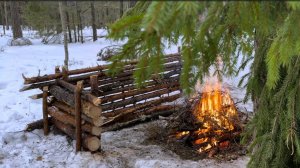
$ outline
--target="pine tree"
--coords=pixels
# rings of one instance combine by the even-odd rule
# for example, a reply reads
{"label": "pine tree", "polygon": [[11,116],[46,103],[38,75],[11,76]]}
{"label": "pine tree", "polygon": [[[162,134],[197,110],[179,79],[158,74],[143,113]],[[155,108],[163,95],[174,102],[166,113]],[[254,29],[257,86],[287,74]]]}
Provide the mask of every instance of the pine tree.
{"label": "pine tree", "polygon": [[[187,2],[173,2],[163,1],[147,2],[137,2],[135,7],[125,13],[122,18],[110,26],[110,32],[109,37],[114,40],[127,40],[119,54],[112,58],[110,73],[116,74],[128,59],[138,59],[138,69],[134,74],[136,83],[140,85],[153,74],[161,72],[162,68],[160,65],[166,45],[177,44],[181,45],[182,50],[183,68],[181,76],[181,85],[187,94],[191,92],[193,87],[198,79],[202,80],[209,71],[209,67],[213,65],[217,56],[221,56],[224,63],[222,74],[233,76],[246,66],[251,66],[251,71],[243,77],[240,82],[247,90],[246,100],[251,98],[254,103],[255,115],[252,121],[248,124],[244,137],[244,141],[251,141],[251,159],[247,167],[300,167],[300,76],[300,38],[299,34],[300,16],[300,3],[296,2]],[[237,59],[242,52],[243,61],[241,66],[237,68]]]}
{"label": "pine tree", "polygon": [[13,39],[22,38],[23,36],[21,25],[20,7],[20,2],[15,1],[11,1],[10,4],[11,10],[12,22],[13,38]]}

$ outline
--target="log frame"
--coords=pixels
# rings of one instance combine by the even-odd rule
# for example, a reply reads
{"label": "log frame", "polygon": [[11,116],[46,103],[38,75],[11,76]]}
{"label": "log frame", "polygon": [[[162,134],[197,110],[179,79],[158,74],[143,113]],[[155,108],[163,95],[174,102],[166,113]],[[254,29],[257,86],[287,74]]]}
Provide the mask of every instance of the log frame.
{"label": "log frame", "polygon": [[76,130],[76,152],[81,151],[82,143],[81,120],[81,94],[83,87],[83,81],[78,81],[76,86],[75,93],[75,114]]}
{"label": "log frame", "polygon": [[43,87],[43,124],[44,134],[45,136],[49,134],[49,128],[48,113],[48,104],[47,100],[48,94],[48,86],[44,86],[46,87]]}

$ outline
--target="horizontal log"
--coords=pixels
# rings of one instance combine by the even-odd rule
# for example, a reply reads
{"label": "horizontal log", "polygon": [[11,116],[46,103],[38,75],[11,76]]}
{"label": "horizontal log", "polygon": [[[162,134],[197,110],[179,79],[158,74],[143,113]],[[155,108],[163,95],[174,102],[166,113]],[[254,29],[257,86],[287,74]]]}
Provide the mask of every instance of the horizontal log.
{"label": "horizontal log", "polygon": [[[108,83],[104,81],[111,80],[112,78],[116,78],[117,79],[121,77],[130,76],[138,69],[139,69],[141,68],[137,68],[133,67],[132,69],[124,69],[120,72],[114,76],[109,76],[109,75],[105,77],[99,79],[99,82],[102,83]],[[163,72],[174,69],[176,67],[182,68],[181,67],[182,65],[183,64],[178,61],[176,62],[170,62],[166,63],[162,66],[164,66]]]}
{"label": "horizontal log", "polygon": [[[44,120],[42,119],[38,120],[37,120],[26,125],[25,131],[30,132],[36,129],[43,129],[44,127]],[[50,127],[52,124],[52,117],[49,117],[48,119],[49,123],[48,123]]]}
{"label": "horizontal log", "polygon": [[[28,78],[25,77],[24,80],[24,84],[29,84],[41,82],[57,79],[63,77],[63,73],[56,73],[54,74],[53,74],[41,76],[34,77]],[[66,73],[69,75],[73,75],[85,73],[96,71],[102,71],[106,69],[108,69],[109,65],[101,65],[103,66],[97,65],[99,66],[85,68],[79,69],[71,70]],[[164,56],[168,62],[168,59],[177,58],[177,59],[180,58],[180,54],[172,54]],[[128,65],[132,65],[137,64],[138,61],[130,61],[132,62],[127,62]]]}
{"label": "horizontal log", "polygon": [[43,97],[43,93],[38,93],[40,94],[36,94],[28,97],[34,100],[41,99]]}
{"label": "horizontal log", "polygon": [[[65,90],[59,86],[53,85],[54,86],[50,86],[49,91],[56,99],[65,103],[74,108],[75,106],[74,94],[71,93]],[[100,107],[96,106],[91,103],[84,100],[81,102],[82,112],[89,117],[94,118],[99,118],[102,111]]]}
{"label": "horizontal log", "polygon": [[[138,104],[134,107],[140,107],[146,108],[147,107],[156,106],[163,103],[167,102],[171,102],[181,97],[181,96],[180,92],[179,94],[171,95],[173,96],[163,97],[162,98],[155,100],[151,100],[147,102]],[[111,112],[103,113],[102,112],[102,116],[103,116],[107,117],[105,118],[114,117],[122,113],[124,113],[129,110],[133,108],[133,107],[125,107],[127,108],[118,109]]]}
{"label": "horizontal log", "polygon": [[[119,86],[113,87],[109,87],[103,88],[101,94],[99,94],[95,95],[99,97],[101,96],[102,98],[107,96],[108,95],[114,94],[118,93],[132,90],[136,90],[138,89],[136,85],[137,84],[131,84],[133,85],[123,87]],[[179,80],[179,76],[174,76],[176,77],[171,77],[168,79],[163,79],[160,81],[159,82],[154,80],[146,82],[144,87],[143,85],[140,89],[143,88],[145,88],[145,86],[151,86],[163,83],[171,83],[175,82]]]}
{"label": "horizontal log", "polygon": [[[162,77],[158,78],[154,78],[154,77],[144,83],[144,86],[150,85],[152,84],[167,83],[170,79],[175,80],[179,80],[179,78],[179,74],[181,70],[180,69],[176,69],[162,75]],[[111,91],[115,89],[124,85],[134,84],[134,79],[129,79],[131,80],[128,80],[121,82],[110,84],[111,85],[101,86],[100,85],[99,90],[105,94],[104,92]],[[174,76],[173,75],[178,75],[178,76]],[[172,76],[173,76],[174,77],[170,77]],[[99,96],[98,94],[97,96]]]}
{"label": "horizontal log", "polygon": [[[100,148],[101,144],[100,139],[95,136],[91,136],[87,134],[83,134],[83,147],[89,150],[90,151],[96,151]],[[53,120],[53,123],[58,129],[62,131],[74,140],[76,139],[75,129],[71,126],[67,124],[65,124],[57,120]]]}
{"label": "horizontal log", "polygon": [[[58,110],[58,108],[56,108],[53,106],[48,108],[49,115],[51,116],[57,120],[66,124],[71,124],[69,125],[75,126],[76,124],[74,116],[69,115]],[[90,133],[93,135],[99,136],[101,133],[101,129],[102,128],[93,126],[90,124],[87,123],[83,124],[82,127],[81,127],[83,131]]]}
{"label": "horizontal log", "polygon": [[[89,93],[84,93],[84,91],[81,95],[81,98],[90,102],[97,106],[101,104],[101,99]],[[76,86],[63,80],[58,79],[57,82],[59,85],[67,89],[73,93],[75,92]]]}
{"label": "horizontal log", "polygon": [[[62,102],[56,101],[54,101],[51,105],[55,106],[56,107],[61,111],[66,112],[74,116],[75,116],[75,112],[74,108],[72,108],[66,104]],[[102,117],[95,118],[91,118],[86,115],[83,112],[81,115],[82,119],[93,125],[95,125],[97,127],[101,126],[103,122],[101,118]]]}
{"label": "horizontal log", "polygon": [[179,86],[175,87],[169,88],[166,88],[153,92],[142,95],[141,95],[127,99],[123,100],[124,101],[113,102],[108,104],[102,105],[101,106],[103,111],[114,109],[131,104],[144,100],[160,96],[160,95],[165,94],[178,90],[180,90]]}
{"label": "horizontal log", "polygon": [[164,105],[148,107],[145,111],[145,107],[147,107],[147,103],[142,105],[141,105],[137,107],[134,107],[114,117],[110,118],[106,121],[103,123],[102,127],[103,127],[119,122],[125,122],[131,120],[135,118],[140,117],[143,115],[148,115],[154,112],[161,111],[165,111],[169,110],[174,109],[174,106],[168,105]]}
{"label": "horizontal log", "polygon": [[164,88],[168,88],[172,87],[179,86],[179,82],[173,82],[175,83],[170,83],[155,85],[151,87],[148,87],[131,91],[130,91],[120,94],[109,96],[106,97],[102,99],[102,102],[103,104],[108,102],[115,101],[119,99],[123,99],[127,97],[136,96],[142,94],[147,94],[145,93],[157,90]]}
{"label": "horizontal log", "polygon": [[[99,77],[108,77],[106,73],[102,72],[94,72],[92,73],[91,73],[80,75],[74,77],[70,77],[66,79],[65,80],[71,83],[74,82],[81,80],[85,80],[89,78],[89,77],[93,75],[97,75]],[[28,85],[25,86],[18,91],[22,92],[28,90],[34,89],[37,88],[41,88],[45,86],[50,86],[56,84],[56,81],[54,80],[50,81],[46,81],[41,83],[35,83]],[[176,63],[176,65],[181,66],[181,63]],[[173,64],[171,65],[166,65],[167,67],[170,66],[174,66]]]}
{"label": "horizontal log", "polygon": [[149,115],[141,117],[128,121],[120,123],[119,122],[112,125],[107,126],[102,128],[102,132],[113,131],[119,130],[125,128],[135,125],[139,123],[142,123],[150,121],[153,119],[158,118],[160,116],[168,116],[172,114],[177,111],[171,110],[167,111],[160,111],[151,115]]}

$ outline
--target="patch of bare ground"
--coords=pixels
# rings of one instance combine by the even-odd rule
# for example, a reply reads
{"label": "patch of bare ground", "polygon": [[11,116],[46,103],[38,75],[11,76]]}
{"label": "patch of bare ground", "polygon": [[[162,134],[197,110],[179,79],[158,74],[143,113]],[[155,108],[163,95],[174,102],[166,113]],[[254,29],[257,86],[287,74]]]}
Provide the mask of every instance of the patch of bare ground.
{"label": "patch of bare ground", "polygon": [[[220,149],[216,150],[212,150],[206,153],[200,153],[194,148],[190,142],[183,140],[177,140],[171,136],[177,130],[183,127],[188,124],[178,120],[180,114],[176,113],[169,117],[161,119],[156,122],[152,122],[148,124],[148,125],[145,129],[145,134],[147,137],[143,142],[143,144],[148,145],[159,145],[162,149],[169,150],[178,155],[181,159],[185,160],[189,160],[196,161],[209,158],[214,160],[218,162],[231,161],[235,160],[241,157],[245,157],[247,150],[245,145],[241,145],[239,141],[231,142],[228,148],[221,150]],[[192,117],[190,116],[183,116],[186,117]]]}

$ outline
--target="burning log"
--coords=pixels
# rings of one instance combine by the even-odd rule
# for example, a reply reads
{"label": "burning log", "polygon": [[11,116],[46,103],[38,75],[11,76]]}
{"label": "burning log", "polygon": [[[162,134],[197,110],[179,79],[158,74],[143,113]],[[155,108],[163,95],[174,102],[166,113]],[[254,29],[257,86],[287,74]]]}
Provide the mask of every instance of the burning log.
{"label": "burning log", "polygon": [[[71,106],[71,107],[75,107],[74,94],[72,94],[60,87],[55,85],[54,85],[50,87],[49,91],[56,99],[65,103]],[[89,117],[94,118],[99,118],[100,116],[101,110],[102,112],[101,108],[94,105],[93,104],[86,101],[82,101],[81,104],[82,108],[82,112]]]}
{"label": "burning log", "polygon": [[[95,136],[91,136],[87,134],[83,134],[82,138],[83,140],[83,147],[89,150],[90,151],[96,151],[100,148],[101,144],[100,139]],[[56,127],[62,131],[74,140],[76,139],[76,135],[75,130],[72,126],[65,124],[57,120],[53,120],[53,122],[55,126]]]}
{"label": "burning log", "polygon": [[[48,111],[50,115],[51,116],[56,120],[57,120],[66,124],[69,124],[73,126],[76,126],[75,118],[68,114],[64,113],[53,106],[48,108]],[[99,136],[101,133],[101,129],[102,128],[93,126],[90,124],[86,123],[82,125],[82,126],[83,131],[90,133],[93,135]]]}

